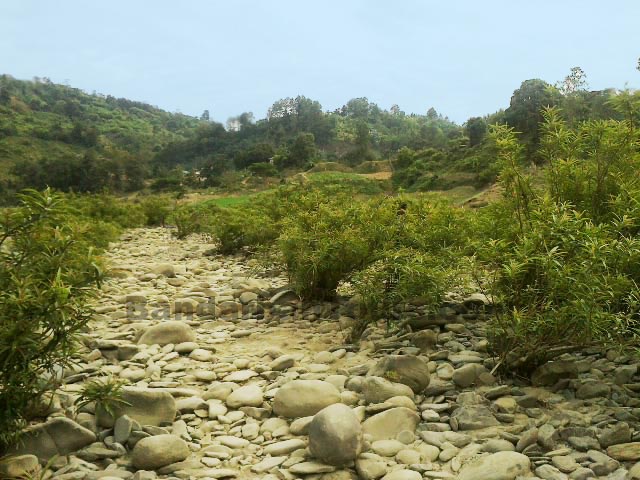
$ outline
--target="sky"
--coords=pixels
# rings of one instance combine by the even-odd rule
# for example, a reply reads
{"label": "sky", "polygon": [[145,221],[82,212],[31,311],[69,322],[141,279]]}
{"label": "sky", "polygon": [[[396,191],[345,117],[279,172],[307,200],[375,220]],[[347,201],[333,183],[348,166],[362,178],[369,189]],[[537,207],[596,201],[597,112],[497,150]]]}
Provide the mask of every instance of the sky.
{"label": "sky", "polygon": [[525,79],[540,78],[552,84],[563,79],[575,65],[585,70],[590,89],[640,87],[640,73],[635,69],[640,52],[640,0],[483,0],[224,0],[0,0],[0,71],[21,79],[44,77],[85,90],[143,101],[167,110],[198,116],[207,108],[212,119],[222,122],[243,112],[253,112],[256,118],[264,118],[269,107],[278,99],[303,95],[320,102],[325,110],[336,110],[353,97],[366,97],[386,110],[397,103],[404,112],[423,114],[431,107],[460,124],[472,116],[481,116],[508,107],[511,94]]}

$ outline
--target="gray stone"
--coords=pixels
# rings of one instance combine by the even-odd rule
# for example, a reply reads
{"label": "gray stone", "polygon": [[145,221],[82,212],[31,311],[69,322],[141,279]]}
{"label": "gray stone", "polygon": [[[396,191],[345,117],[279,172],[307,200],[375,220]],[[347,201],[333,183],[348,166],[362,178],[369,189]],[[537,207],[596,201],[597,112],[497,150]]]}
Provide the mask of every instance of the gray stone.
{"label": "gray stone", "polygon": [[356,470],[359,476],[363,480],[376,480],[384,476],[387,472],[386,462],[381,459],[371,458],[371,456],[367,456],[361,455],[356,461]]}
{"label": "gray stone", "polygon": [[294,465],[289,468],[289,472],[293,474],[302,475],[307,475],[332,472],[336,470],[336,467],[334,466],[323,464],[319,462],[314,462],[310,461],[308,462],[304,462],[298,463]]}
{"label": "gray stone", "polygon": [[299,439],[291,439],[278,442],[266,446],[264,452],[269,455],[276,456],[286,455],[291,453],[297,450],[306,448],[306,443]]}
{"label": "gray stone", "polygon": [[640,462],[639,462],[629,469],[629,476],[630,480],[640,480]]}
{"label": "gray stone", "polygon": [[186,442],[179,437],[174,435],[159,435],[141,439],[134,448],[132,454],[132,464],[136,469],[149,470],[155,470],[167,465],[185,460],[189,455],[189,449]]}
{"label": "gray stone", "polygon": [[96,418],[98,425],[111,429],[114,425],[114,419],[124,415],[128,416],[142,425],[149,425],[158,426],[163,423],[168,423],[173,421],[177,412],[176,403],[173,397],[170,393],[153,389],[133,387],[123,387],[122,398],[127,404],[118,404],[113,407],[114,413],[114,417],[101,408],[96,408]]}
{"label": "gray stone", "polygon": [[162,263],[164,264],[158,264],[154,266],[149,271],[157,275],[161,275],[167,277],[175,277],[176,275],[174,266],[170,264]]}
{"label": "gray stone", "polygon": [[576,398],[581,399],[605,398],[609,395],[611,390],[609,386],[603,383],[599,382],[589,382],[580,386],[576,392]]}
{"label": "gray stone", "polygon": [[382,377],[394,382],[404,384],[410,387],[414,393],[421,393],[429,385],[430,379],[430,374],[429,369],[426,363],[418,357],[410,355],[390,355],[385,357],[381,360],[369,370],[368,375]]}
{"label": "gray stone", "polygon": [[127,415],[122,415],[116,419],[114,426],[114,437],[116,442],[121,444],[125,444],[129,437],[132,431],[134,424],[133,420]]}
{"label": "gray stone", "polygon": [[362,448],[362,428],[356,415],[348,406],[341,404],[334,404],[325,408],[316,414],[309,426],[308,432],[309,436],[309,449],[312,455],[328,465],[343,466],[355,460]]}
{"label": "gray stone", "polygon": [[464,465],[459,473],[458,480],[514,480],[519,476],[525,476],[530,474],[530,470],[531,462],[527,456],[516,452],[500,452],[481,457]]}
{"label": "gray stone", "polygon": [[483,451],[490,453],[495,453],[503,451],[515,451],[515,447],[510,441],[502,439],[489,439],[482,447]]}
{"label": "gray stone", "polygon": [[422,480],[422,476],[420,473],[413,470],[406,470],[402,469],[400,470],[396,470],[389,473],[384,476],[382,480]]}
{"label": "gray stone", "polygon": [[264,399],[262,389],[256,385],[247,385],[234,390],[226,399],[226,404],[231,408],[237,409],[244,406],[258,407],[262,405]]}
{"label": "gray stone", "polygon": [[553,457],[552,458],[552,464],[559,470],[564,473],[568,474],[574,471],[580,467],[580,466],[573,457],[566,455],[558,455]]}
{"label": "gray stone", "polygon": [[420,416],[415,412],[410,409],[402,407],[397,407],[385,411],[372,416],[366,420],[362,425],[363,433],[370,435],[373,441],[387,439],[395,439],[398,434],[405,430],[414,432],[420,420]]}
{"label": "gray stone", "polygon": [[156,344],[160,345],[175,344],[186,342],[194,342],[196,338],[195,333],[189,325],[180,321],[165,321],[146,329],[138,341],[138,344],[144,344],[151,345]]}
{"label": "gray stone", "polygon": [[603,448],[622,443],[629,443],[632,438],[632,431],[628,424],[623,422],[621,422],[603,430],[597,437],[600,444]]}
{"label": "gray stone", "polygon": [[531,380],[535,386],[547,386],[554,385],[558,380],[571,378],[575,378],[579,372],[577,366],[574,361],[558,360],[556,361],[548,362],[540,366],[533,372]]}
{"label": "gray stone", "polygon": [[20,444],[8,452],[20,455],[23,454],[32,454],[39,458],[41,462],[46,462],[52,457],[58,455],[66,455],[75,452],[96,441],[96,435],[91,431],[85,428],[73,421],[65,417],[55,417],[45,423],[37,425],[27,429],[20,439]]}
{"label": "gray stone", "polygon": [[591,469],[583,467],[579,467],[570,474],[569,475],[569,480],[593,480],[596,476],[594,472]]}
{"label": "gray stone", "polygon": [[318,380],[293,380],[280,387],[274,396],[273,409],[274,413],[280,416],[290,418],[296,418],[314,415],[324,408],[341,400],[340,393],[336,387],[330,383]]}
{"label": "gray stone", "polygon": [[482,374],[488,374],[489,372],[481,365],[474,363],[470,364],[466,364],[453,371],[452,380],[458,387],[465,388],[469,387],[477,382],[479,378]]}
{"label": "gray stone", "polygon": [[275,359],[270,363],[269,368],[274,371],[281,371],[286,370],[294,366],[295,362],[295,357],[292,355],[281,355]]}
{"label": "gray stone", "polygon": [[26,454],[24,455],[9,456],[1,459],[0,464],[0,478],[7,479],[37,478],[36,474],[40,468],[38,457],[30,454]]}
{"label": "gray stone", "polygon": [[291,290],[284,290],[277,293],[270,298],[269,302],[273,305],[278,305],[280,306],[294,304],[300,302],[300,297],[296,293]]}
{"label": "gray stone", "polygon": [[367,403],[382,403],[390,398],[400,396],[405,396],[413,399],[414,395],[413,390],[405,384],[392,382],[384,378],[376,376],[366,376],[362,382],[361,389]]}
{"label": "gray stone", "polygon": [[540,478],[544,480],[568,480],[568,476],[560,471],[556,468],[550,465],[541,465],[535,469],[535,474]]}
{"label": "gray stone", "polygon": [[633,378],[637,374],[638,366],[634,364],[635,365],[625,365],[618,367],[614,370],[614,381],[617,385],[621,385],[631,383]]}
{"label": "gray stone", "polygon": [[501,425],[488,407],[481,405],[476,405],[474,406],[466,406],[456,409],[451,416],[451,424],[456,426],[455,430],[474,430]]}
{"label": "gray stone", "polygon": [[538,438],[537,440],[538,444],[548,450],[553,450],[559,437],[559,435],[555,428],[550,424],[547,423],[541,426],[538,430]]}

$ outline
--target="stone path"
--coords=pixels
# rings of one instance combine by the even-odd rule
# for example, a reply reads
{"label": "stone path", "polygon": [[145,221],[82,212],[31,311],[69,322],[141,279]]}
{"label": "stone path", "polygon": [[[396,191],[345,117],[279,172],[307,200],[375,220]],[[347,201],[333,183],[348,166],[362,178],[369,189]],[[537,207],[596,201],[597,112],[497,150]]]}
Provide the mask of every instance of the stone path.
{"label": "stone path", "polygon": [[[343,345],[346,332],[356,313],[352,302],[301,305],[285,287],[287,278],[265,275],[254,260],[211,255],[212,246],[200,237],[177,242],[163,228],[130,231],[108,254],[115,276],[105,284],[77,366],[61,374],[66,381],[51,403],[46,422],[33,425],[15,459],[0,468],[2,478],[25,473],[52,458],[53,477],[62,480],[257,478],[263,479],[386,480],[452,479],[471,480],[640,478],[640,387],[637,361],[612,352],[603,355],[596,351],[566,356],[542,367],[533,375],[534,386],[492,376],[482,316],[477,310],[485,301],[481,294],[459,299],[452,295],[437,317],[427,316],[420,305],[405,305],[402,316],[412,328],[390,337],[382,326],[368,329],[360,346]],[[77,413],[73,403],[86,383],[111,377],[128,381],[123,397],[127,404],[115,405],[112,413],[90,404]]]}

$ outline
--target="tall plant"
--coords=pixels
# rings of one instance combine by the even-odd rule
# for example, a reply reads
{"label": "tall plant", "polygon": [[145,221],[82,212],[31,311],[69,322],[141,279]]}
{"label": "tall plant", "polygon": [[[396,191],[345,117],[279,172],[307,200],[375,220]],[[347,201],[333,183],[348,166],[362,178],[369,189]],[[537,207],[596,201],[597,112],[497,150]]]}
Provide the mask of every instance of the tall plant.
{"label": "tall plant", "polygon": [[0,219],[0,412],[0,451],[14,442],[28,417],[30,410],[47,390],[53,388],[58,369],[68,364],[74,352],[78,332],[87,324],[91,313],[87,300],[93,290],[92,286],[101,280],[101,272],[91,247],[82,241],[61,197],[48,190],[40,193],[31,189],[19,195],[20,206],[5,211]]}

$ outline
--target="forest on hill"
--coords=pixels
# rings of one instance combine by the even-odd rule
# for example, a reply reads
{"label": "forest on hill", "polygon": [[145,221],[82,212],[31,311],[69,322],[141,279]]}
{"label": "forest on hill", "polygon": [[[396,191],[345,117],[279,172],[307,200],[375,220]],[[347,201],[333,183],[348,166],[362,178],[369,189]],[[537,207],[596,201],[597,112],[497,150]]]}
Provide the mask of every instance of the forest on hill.
{"label": "forest on hill", "polygon": [[352,99],[336,111],[325,111],[319,102],[301,95],[277,100],[269,109],[265,118],[257,120],[248,111],[228,120],[226,126],[211,120],[207,110],[198,118],[178,113],[170,113],[144,103],[95,93],[89,94],[79,89],[53,83],[46,78],[36,78],[30,81],[18,80],[7,74],[0,76],[0,187],[4,198],[25,187],[43,188],[49,186],[65,191],[88,192],[130,192],[150,187],[154,190],[175,190],[186,187],[219,187],[233,182],[238,176],[281,177],[284,172],[304,171],[319,163],[330,162],[353,168],[377,160],[387,161],[394,172],[394,185],[413,191],[451,188],[460,184],[480,186],[493,182],[498,172],[494,152],[486,139],[489,124],[506,124],[522,134],[520,140],[530,161],[539,163],[540,125],[543,107],[559,107],[563,118],[572,126],[587,120],[610,119],[622,120],[623,115],[614,109],[611,100],[620,93],[615,89],[588,91],[584,72],[576,66],[565,79],[553,85],[539,79],[526,80],[513,93],[507,108],[481,117],[472,117],[460,126],[430,107],[424,115],[404,113],[397,104],[386,110],[364,97]]}

